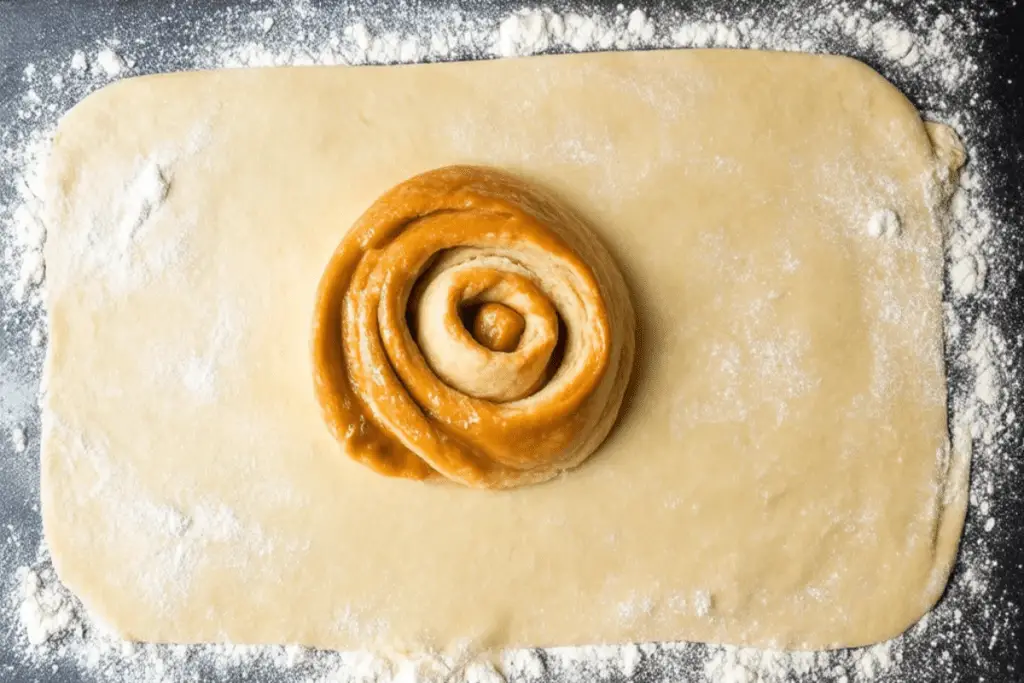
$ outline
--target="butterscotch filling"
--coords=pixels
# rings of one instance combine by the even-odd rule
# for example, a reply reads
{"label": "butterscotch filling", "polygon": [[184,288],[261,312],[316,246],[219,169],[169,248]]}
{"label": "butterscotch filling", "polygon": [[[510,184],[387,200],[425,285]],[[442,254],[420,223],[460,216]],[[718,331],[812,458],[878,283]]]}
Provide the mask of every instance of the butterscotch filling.
{"label": "butterscotch filling", "polygon": [[507,174],[479,167],[450,167],[431,171],[401,183],[380,197],[347,233],[325,270],[317,295],[313,345],[315,388],[328,426],[349,456],[383,474],[414,479],[443,478],[474,487],[507,488],[546,480],[586,459],[606,436],[620,404],[633,353],[633,315],[622,279],[607,253],[579,219],[538,190]]}

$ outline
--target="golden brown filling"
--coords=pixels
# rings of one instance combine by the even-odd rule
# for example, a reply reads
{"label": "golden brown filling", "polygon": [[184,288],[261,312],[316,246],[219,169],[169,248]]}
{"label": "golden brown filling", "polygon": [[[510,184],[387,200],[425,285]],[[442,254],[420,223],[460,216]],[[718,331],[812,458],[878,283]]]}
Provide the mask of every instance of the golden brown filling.
{"label": "golden brown filling", "polygon": [[511,307],[498,303],[490,302],[484,304],[477,309],[473,317],[473,336],[476,341],[491,351],[510,353],[518,346],[525,328],[525,319]]}
{"label": "golden brown filling", "polygon": [[506,488],[546,480],[586,459],[607,435],[621,402],[633,355],[633,315],[623,280],[606,252],[580,220],[541,192],[506,174],[483,167],[438,168],[403,182],[379,198],[346,234],[324,272],[317,295],[313,340],[314,380],[326,423],[349,456],[382,474],[417,479],[444,477],[466,485],[485,488]]}

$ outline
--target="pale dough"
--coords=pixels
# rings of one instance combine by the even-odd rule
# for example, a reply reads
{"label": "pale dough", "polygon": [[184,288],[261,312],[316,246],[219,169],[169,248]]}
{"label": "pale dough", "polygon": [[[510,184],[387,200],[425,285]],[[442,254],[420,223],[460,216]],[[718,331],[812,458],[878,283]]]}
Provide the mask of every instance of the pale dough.
{"label": "pale dough", "polygon": [[[948,447],[941,322],[942,235],[934,205],[936,174],[954,162],[938,157],[910,102],[869,68],[845,58],[732,51],[676,51],[572,56],[410,67],[246,70],[147,77],[121,82],[88,97],[60,125],[52,161],[53,211],[46,249],[50,335],[45,377],[41,512],[58,574],[90,608],[125,636],[141,640],[303,644],[332,648],[445,646],[464,638],[485,646],[552,645],[678,639],[807,648],[862,645],[893,636],[922,616],[941,595],[954,558],[965,510],[967,458]],[[340,455],[320,416],[311,385],[309,331],[317,282],[342,233],[381,191],[416,173],[455,162],[501,167],[553,191],[594,225],[626,274],[638,315],[638,364],[618,425],[600,450],[580,468],[549,483],[500,493],[382,477]],[[117,242],[102,230],[123,212],[125,189],[145,159],[157,158],[167,188]],[[891,239],[871,238],[864,226],[879,209],[897,213],[902,232]]]}

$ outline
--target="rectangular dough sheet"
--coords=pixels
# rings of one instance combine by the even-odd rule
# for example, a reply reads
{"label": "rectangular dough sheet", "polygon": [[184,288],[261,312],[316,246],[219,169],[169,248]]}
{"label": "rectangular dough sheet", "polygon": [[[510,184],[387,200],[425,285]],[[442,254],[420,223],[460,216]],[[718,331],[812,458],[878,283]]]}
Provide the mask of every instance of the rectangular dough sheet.
{"label": "rectangular dough sheet", "polygon": [[[152,76],[118,82],[86,98],[60,124],[52,157],[51,221],[46,248],[50,337],[45,373],[42,498],[45,533],[60,577],[94,612],[125,636],[140,641],[290,643],[338,649],[445,647],[466,639],[485,647],[686,640],[807,648],[863,645],[894,636],[921,617],[941,595],[954,558],[965,510],[966,459],[949,451],[941,325],[942,233],[933,209],[937,159],[924,124],[897,89],[859,62],[837,57],[711,50],[579,55],[423,66],[260,69]],[[598,453],[580,469],[549,484],[499,493],[386,479],[348,460],[328,434],[312,393],[309,342],[314,294],[323,267],[347,227],[385,189],[415,173],[454,162],[499,166],[552,189],[591,221],[627,275],[639,317],[638,366],[620,423]],[[899,216],[901,234],[873,237],[868,224],[883,209]]]}

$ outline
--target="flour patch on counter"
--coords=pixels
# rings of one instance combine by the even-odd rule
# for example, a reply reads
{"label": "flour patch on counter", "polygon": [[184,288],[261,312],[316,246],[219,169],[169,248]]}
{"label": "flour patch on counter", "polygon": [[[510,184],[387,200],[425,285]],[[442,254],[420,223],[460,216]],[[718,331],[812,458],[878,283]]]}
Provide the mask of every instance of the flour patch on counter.
{"label": "flour patch on counter", "polygon": [[463,674],[465,683],[507,683],[504,677],[490,662],[482,661],[473,661],[465,666]]}
{"label": "flour patch on counter", "polygon": [[64,636],[67,632],[81,626],[77,621],[75,602],[68,591],[57,581],[53,567],[43,566],[38,569],[27,567],[21,569],[18,573],[21,599],[18,615],[30,646],[38,647]]}
{"label": "flour patch on counter", "polygon": [[52,136],[52,129],[49,126],[29,131],[22,145],[6,152],[6,160],[12,165],[23,169],[14,182],[13,203],[7,207],[11,214],[4,220],[0,232],[0,266],[0,285],[8,279],[9,293],[14,302],[34,308],[41,302],[38,290],[44,278],[44,267],[42,251],[46,233],[43,212],[44,179],[47,171],[46,163]]}
{"label": "flour patch on counter", "polygon": [[844,683],[864,683],[872,681],[902,661],[901,651],[893,649],[893,644],[890,640],[871,647],[852,650],[829,652],[778,651],[726,646],[710,646],[710,656],[704,664],[704,674],[708,680],[724,683],[781,683],[792,680],[826,680]]}
{"label": "flour patch on counter", "polygon": [[996,226],[989,209],[978,204],[976,195],[978,179],[972,169],[968,168],[961,178],[960,185],[951,203],[951,212],[955,227],[949,237],[947,247],[949,265],[949,279],[953,293],[958,300],[972,298],[984,290],[988,273],[988,259],[986,246]]}
{"label": "flour patch on counter", "polygon": [[23,427],[21,426],[14,426],[10,432],[10,440],[15,454],[21,454],[26,450],[27,444],[27,436]]}
{"label": "flour patch on counter", "polygon": [[105,47],[98,51],[92,63],[94,67],[94,74],[104,76],[110,79],[120,76],[127,66],[125,62],[119,54],[109,47]]}
{"label": "flour patch on counter", "polygon": [[501,658],[502,667],[507,679],[514,681],[524,681],[531,682],[543,680],[546,672],[546,666],[538,650],[524,649],[503,651]]}

